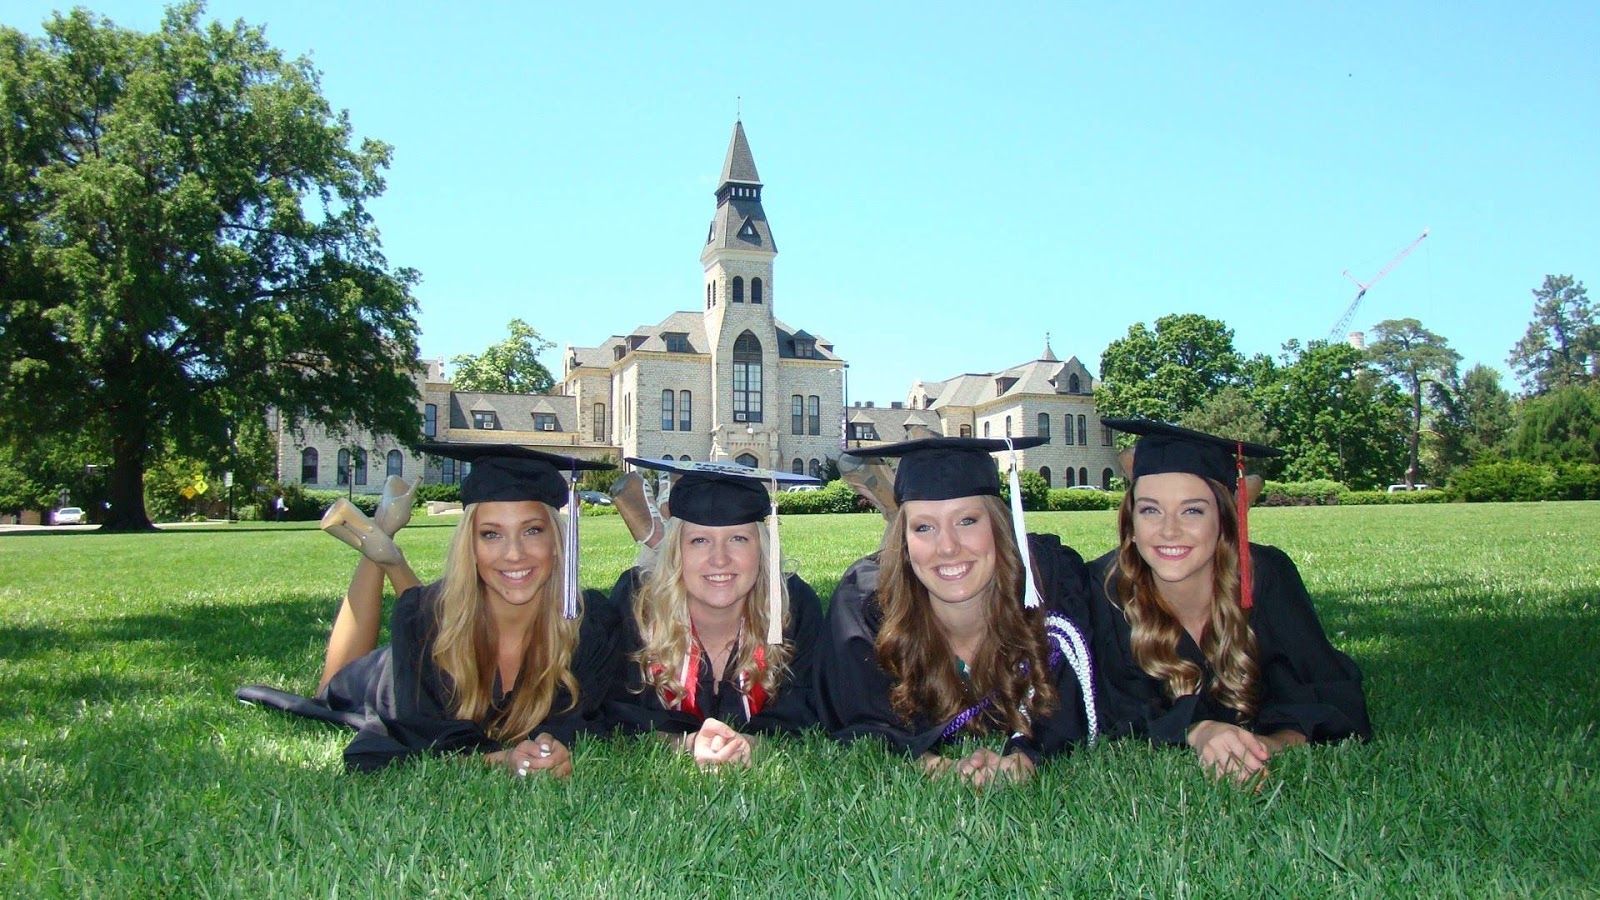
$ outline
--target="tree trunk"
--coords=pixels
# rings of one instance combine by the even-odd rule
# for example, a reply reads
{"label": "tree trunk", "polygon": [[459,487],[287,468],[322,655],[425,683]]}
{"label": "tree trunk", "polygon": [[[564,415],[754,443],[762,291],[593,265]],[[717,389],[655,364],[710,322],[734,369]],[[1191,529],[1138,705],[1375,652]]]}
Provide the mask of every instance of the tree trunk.
{"label": "tree trunk", "polygon": [[1422,413],[1422,398],[1421,383],[1420,379],[1414,382],[1412,418],[1409,439],[1409,449],[1408,466],[1406,474],[1406,485],[1408,490],[1414,489],[1417,480],[1419,460],[1420,433]]}
{"label": "tree trunk", "polygon": [[143,494],[143,481],[145,458],[143,443],[118,433],[113,439],[113,451],[114,457],[110,482],[111,506],[102,530],[113,531],[147,531],[155,529],[146,512]]}

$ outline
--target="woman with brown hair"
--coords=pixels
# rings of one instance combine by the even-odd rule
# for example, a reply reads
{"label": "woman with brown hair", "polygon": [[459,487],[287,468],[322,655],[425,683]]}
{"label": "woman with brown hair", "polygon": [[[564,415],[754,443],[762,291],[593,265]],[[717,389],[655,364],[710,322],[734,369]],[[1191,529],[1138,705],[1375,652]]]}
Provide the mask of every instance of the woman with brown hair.
{"label": "woman with brown hair", "polygon": [[[518,776],[541,771],[560,777],[572,772],[570,746],[578,733],[593,729],[615,664],[614,633],[601,595],[593,592],[587,605],[602,615],[580,618],[575,531],[563,528],[556,508],[575,504],[564,471],[611,467],[509,445],[423,444],[420,451],[468,461],[473,467],[460,486],[465,510],[453,537],[440,581],[421,586],[391,536],[410,516],[385,500],[372,521],[343,500],[328,511],[322,527],[364,554],[332,629],[318,693],[311,699],[260,686],[240,689],[238,698],[357,728],[358,733],[345,752],[347,767],[372,770],[417,753],[474,753]],[[389,647],[376,648],[385,576],[396,589]]]}
{"label": "woman with brown hair", "polygon": [[1248,542],[1247,509],[1261,485],[1260,477],[1243,475],[1243,458],[1281,455],[1281,451],[1151,421],[1106,419],[1106,426],[1143,436],[1122,459],[1130,484],[1119,512],[1119,548],[1092,562],[1090,622],[1100,671],[1108,732],[1192,747],[1207,770],[1243,781],[1262,771],[1276,752],[1305,742],[1372,736],[1358,667],[1329,643],[1294,564],[1278,548]]}
{"label": "woman with brown hair", "polygon": [[[894,479],[895,511],[878,552],[851,565],[830,603],[828,638],[819,672],[819,700],[823,726],[840,741],[872,736],[918,761],[930,776],[953,769],[978,787],[996,780],[1027,780],[1041,759],[1093,738],[1096,728],[1089,650],[1071,615],[1086,602],[1085,568],[1080,556],[1051,535],[1023,535],[1015,478],[1010,509],[1000,500],[1000,480],[991,451],[1037,447],[1041,439],[931,438],[846,452],[899,460]],[[980,745],[953,762],[938,752],[944,745],[990,735],[1005,736],[999,751]]]}

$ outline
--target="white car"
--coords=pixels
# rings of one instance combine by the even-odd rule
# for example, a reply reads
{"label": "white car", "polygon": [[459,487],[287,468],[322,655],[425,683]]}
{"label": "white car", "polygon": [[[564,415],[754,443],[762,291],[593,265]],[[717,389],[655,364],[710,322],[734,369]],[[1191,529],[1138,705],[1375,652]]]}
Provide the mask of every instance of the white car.
{"label": "white car", "polygon": [[50,517],[53,525],[81,525],[87,522],[86,512],[81,508],[68,506],[55,510]]}

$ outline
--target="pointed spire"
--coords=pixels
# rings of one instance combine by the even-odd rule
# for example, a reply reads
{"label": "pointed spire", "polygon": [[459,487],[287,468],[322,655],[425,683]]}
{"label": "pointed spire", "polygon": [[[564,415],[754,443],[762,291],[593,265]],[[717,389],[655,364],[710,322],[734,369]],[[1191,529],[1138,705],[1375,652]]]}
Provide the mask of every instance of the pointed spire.
{"label": "pointed spire", "polygon": [[731,182],[737,182],[756,185],[761,183],[746,136],[743,129],[741,119],[736,121],[722,171],[719,188]]}
{"label": "pointed spire", "polygon": [[1045,348],[1043,354],[1039,359],[1042,361],[1047,361],[1052,362],[1059,361],[1053,352],[1050,345],[1050,335],[1047,331]]}

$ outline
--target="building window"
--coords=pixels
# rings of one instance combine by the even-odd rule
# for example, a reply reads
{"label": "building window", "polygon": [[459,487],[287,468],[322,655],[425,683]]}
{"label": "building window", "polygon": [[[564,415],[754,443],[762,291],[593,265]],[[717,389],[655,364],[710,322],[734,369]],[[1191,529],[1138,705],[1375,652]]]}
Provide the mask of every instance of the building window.
{"label": "building window", "polygon": [[368,465],[367,454],[364,449],[358,449],[354,451],[353,464],[353,474],[356,486],[365,486],[368,482]]}
{"label": "building window", "polygon": [[990,424],[987,420],[983,424],[983,438],[990,438]]}
{"label": "building window", "polygon": [[386,477],[403,477],[403,456],[399,450],[390,450],[386,456]]}
{"label": "building window", "polygon": [[1051,486],[1051,472],[1049,466],[1041,467],[1040,473],[1048,486]]}
{"label": "building window", "polygon": [[813,457],[809,462],[808,469],[808,473],[811,477],[821,479],[822,475],[822,468],[819,460]]}
{"label": "building window", "polygon": [[1037,415],[1038,436],[1042,438],[1048,443],[1050,439],[1050,419],[1048,413],[1041,413]]}
{"label": "building window", "polygon": [[972,435],[972,428],[968,425],[959,425],[959,436],[965,438],[970,438]]}
{"label": "building window", "polygon": [[763,286],[762,279],[754,277],[751,281],[751,301],[754,305],[763,303]]}
{"label": "building window", "polygon": [[557,418],[554,414],[544,413],[535,413],[533,416],[533,426],[535,431],[548,432],[556,431],[559,429]]}
{"label": "building window", "polygon": [[429,403],[424,406],[424,426],[423,428],[424,436],[431,439],[437,437],[437,419],[438,409],[436,404]]}
{"label": "building window", "polygon": [[794,436],[803,434],[804,414],[804,396],[796,394],[791,396],[791,432]]}
{"label": "building window", "polygon": [[307,484],[315,484],[318,480],[318,451],[314,448],[305,448],[301,455],[301,482]]}
{"label": "building window", "polygon": [[[1088,446],[1086,423],[1086,417],[1080,414],[1077,418],[1078,444],[1084,446]],[[1086,481],[1086,477],[1082,480]]]}
{"label": "building window", "polygon": [[1102,424],[1101,428],[1102,434],[1102,446],[1112,446],[1114,438],[1113,431],[1110,427]]}
{"label": "building window", "polygon": [[675,410],[675,394],[673,390],[667,389],[662,391],[661,398],[661,430],[670,431],[674,430],[676,421]]}
{"label": "building window", "polygon": [[342,448],[337,452],[336,461],[336,471],[335,484],[341,486],[349,485],[349,480],[350,454],[348,450]]}
{"label": "building window", "polygon": [[758,459],[753,455],[748,453],[744,453],[736,457],[734,461],[738,464],[750,468],[754,468],[758,467],[759,463]]}
{"label": "building window", "polygon": [[791,471],[792,474],[800,475],[804,474],[804,462],[801,458],[797,457],[792,460]]}
{"label": "building window", "polygon": [[742,277],[735,276],[732,281],[732,303],[744,303],[744,283]]}
{"label": "building window", "polygon": [[1008,415],[1004,420],[1004,425],[1005,429],[1004,433],[1006,437],[1012,437],[1012,417]]}
{"label": "building window", "polygon": [[815,341],[804,339],[796,339],[793,343],[796,358],[815,358]]}
{"label": "building window", "polygon": [[1073,469],[1070,466],[1065,469],[1066,481],[1066,485],[1068,488],[1075,486],[1075,474]]}
{"label": "building window", "polygon": [[850,438],[859,441],[875,441],[879,439],[872,423],[850,423]]}
{"label": "building window", "polygon": [[1087,467],[1081,467],[1078,471],[1079,484],[1086,485],[1090,484]]}
{"label": "building window", "polygon": [[1108,467],[1102,470],[1101,477],[1101,488],[1108,491],[1111,489],[1111,481],[1113,477],[1112,469]]}
{"label": "building window", "polygon": [[759,423],[763,421],[762,386],[762,351],[760,343],[750,331],[744,331],[734,344],[733,389],[734,422]]}
{"label": "building window", "polygon": [[709,282],[706,286],[706,305],[707,309],[711,308],[713,304],[712,295],[712,286]]}
{"label": "building window", "polygon": [[679,392],[679,430],[687,432],[692,430],[692,395],[690,391],[684,390]]}
{"label": "building window", "polygon": [[820,397],[817,395],[810,395],[807,401],[808,406],[807,413],[807,428],[810,435],[820,435]]}
{"label": "building window", "polygon": [[1068,393],[1077,394],[1081,393],[1081,383],[1078,375],[1074,373],[1069,376],[1068,387]]}
{"label": "building window", "polygon": [[685,353],[692,352],[691,348],[688,342],[688,338],[687,334],[681,333],[665,333],[664,338],[667,352],[678,353]]}
{"label": "building window", "polygon": [[680,462],[689,462],[690,458],[688,454],[684,454],[680,456]]}
{"label": "building window", "polygon": [[472,413],[474,424],[474,428],[484,430],[495,430],[499,428],[499,425],[496,413],[484,411],[475,411]]}
{"label": "building window", "polygon": [[1064,444],[1070,446],[1074,444],[1074,433],[1072,415],[1063,415]]}
{"label": "building window", "polygon": [[597,441],[604,441],[606,432],[605,411],[605,404],[601,403],[595,403],[593,407],[592,417],[593,421],[593,439]]}

